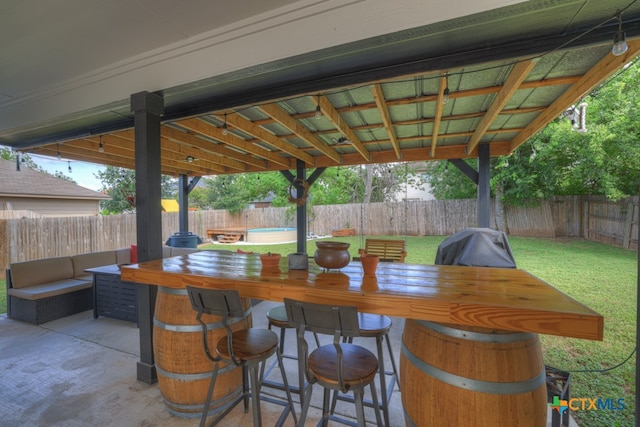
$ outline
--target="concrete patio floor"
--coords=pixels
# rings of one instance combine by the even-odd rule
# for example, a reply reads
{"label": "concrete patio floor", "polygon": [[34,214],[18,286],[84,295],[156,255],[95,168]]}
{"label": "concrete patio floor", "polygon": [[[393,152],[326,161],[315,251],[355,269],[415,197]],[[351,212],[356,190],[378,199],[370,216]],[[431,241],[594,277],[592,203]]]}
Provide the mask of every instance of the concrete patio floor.
{"label": "concrete patio floor", "polygon": [[[93,319],[91,310],[83,313],[37,326],[0,317],[0,425],[8,427],[40,426],[81,427],[99,425],[126,427],[131,426],[197,426],[200,419],[182,418],[170,414],[163,405],[158,384],[148,385],[136,380],[136,364],[139,359],[138,328],[132,323],[106,318]],[[399,389],[396,384],[392,397],[390,418],[392,427],[405,426]],[[251,413],[245,414],[240,404],[219,425],[230,426],[252,426]],[[263,425],[273,426],[283,407],[262,401]],[[253,307],[254,327],[266,327],[266,311],[276,303],[263,302]],[[312,405],[306,425],[315,425],[320,416],[321,387],[315,386]],[[394,319],[394,325],[390,335],[398,364],[403,319]],[[336,411],[348,417],[354,417],[353,404],[340,402]],[[297,363],[290,360],[285,362],[289,380],[297,381]],[[294,333],[288,332],[285,353],[295,354]],[[375,339],[361,339],[360,343],[375,351]],[[366,409],[367,420],[375,420],[372,410]],[[299,398],[294,393],[295,408],[299,414]],[[294,426],[293,419],[289,415],[284,426]],[[277,396],[280,391],[269,389],[264,390]]]}

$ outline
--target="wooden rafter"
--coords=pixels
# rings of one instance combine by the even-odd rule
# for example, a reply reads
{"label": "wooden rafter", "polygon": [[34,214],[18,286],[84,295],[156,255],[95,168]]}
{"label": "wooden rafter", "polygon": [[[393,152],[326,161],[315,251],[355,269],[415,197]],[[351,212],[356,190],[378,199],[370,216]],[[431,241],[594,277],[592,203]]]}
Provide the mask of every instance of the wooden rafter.
{"label": "wooden rafter", "polygon": [[194,135],[190,135],[171,127],[164,126],[161,130],[162,137],[174,141],[178,144],[175,151],[181,155],[190,155],[195,157],[200,161],[205,161],[221,165],[228,168],[242,172],[246,170],[246,163],[240,161],[229,155],[233,151],[220,144],[206,141]]}
{"label": "wooden rafter", "polygon": [[223,130],[199,119],[192,118],[174,122],[178,125],[192,132],[211,138],[249,154],[243,154],[234,150],[230,155],[245,163],[259,168],[264,169],[268,166],[264,160],[254,159],[251,155],[257,156],[270,162],[288,167],[289,162],[277,153],[267,150],[255,144],[246,141],[229,133],[224,136]]}
{"label": "wooden rafter", "polygon": [[329,147],[313,133],[276,104],[265,104],[258,107],[276,121],[315,148],[333,160],[338,164],[341,162],[339,153]]}
{"label": "wooden rafter", "polygon": [[533,60],[529,60],[516,63],[504,84],[496,96],[493,102],[478,125],[467,146],[467,153],[474,150],[485,133],[515,92],[519,89],[521,83],[528,75],[537,62]]}
{"label": "wooden rafter", "polygon": [[383,125],[389,136],[393,150],[396,154],[397,160],[401,159],[400,147],[396,135],[393,123],[390,116],[389,109],[386,103],[383,90],[380,84],[376,84],[372,86],[372,91],[377,109],[381,117]]}
{"label": "wooden rafter", "polygon": [[[163,164],[173,161],[180,163],[188,163],[191,170],[207,170],[211,173],[227,173],[236,166],[241,167],[233,163],[221,161],[210,155],[205,154],[195,146],[186,145],[185,141],[190,136],[165,126],[161,130],[161,137],[162,159]],[[133,147],[135,135],[132,130],[127,130],[116,135]],[[197,163],[187,161],[188,156],[192,156]]]}
{"label": "wooden rafter", "polygon": [[[272,146],[277,149],[305,162],[308,166],[314,166],[314,158],[308,154],[289,143],[285,140],[275,135],[263,128],[246,119],[238,114],[231,114],[226,116],[227,123],[248,134]],[[224,120],[224,117],[216,116],[219,120]]]}
{"label": "wooden rafter", "polygon": [[445,90],[448,89],[448,80],[446,74],[440,77],[438,96],[438,101],[436,105],[436,109],[435,116],[433,120],[433,128],[430,154],[432,158],[435,157],[437,143],[440,124],[443,110],[443,106],[445,102]]}
{"label": "wooden rafter", "polygon": [[575,102],[576,100],[581,98],[621,67],[640,53],[640,40],[637,39],[628,41],[628,50],[624,55],[618,56],[607,54],[578,81],[559,97],[539,115],[522,131],[511,141],[511,152],[517,148]]}
{"label": "wooden rafter", "polygon": [[320,106],[321,111],[347,139],[349,139],[356,150],[367,162],[370,158],[370,154],[355,133],[347,123],[343,121],[340,114],[325,96],[317,96],[311,97],[316,104],[316,105]]}

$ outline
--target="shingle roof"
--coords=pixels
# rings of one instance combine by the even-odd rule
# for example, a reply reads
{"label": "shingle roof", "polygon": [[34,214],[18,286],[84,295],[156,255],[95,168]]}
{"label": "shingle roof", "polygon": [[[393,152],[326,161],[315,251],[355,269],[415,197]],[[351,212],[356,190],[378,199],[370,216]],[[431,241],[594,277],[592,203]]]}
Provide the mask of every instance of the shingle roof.
{"label": "shingle roof", "polygon": [[0,159],[0,196],[27,197],[37,196],[43,198],[91,199],[109,200],[110,196],[77,185],[72,182],[57,178],[49,174],[33,170],[21,164],[20,172],[16,170],[15,162],[6,160]]}

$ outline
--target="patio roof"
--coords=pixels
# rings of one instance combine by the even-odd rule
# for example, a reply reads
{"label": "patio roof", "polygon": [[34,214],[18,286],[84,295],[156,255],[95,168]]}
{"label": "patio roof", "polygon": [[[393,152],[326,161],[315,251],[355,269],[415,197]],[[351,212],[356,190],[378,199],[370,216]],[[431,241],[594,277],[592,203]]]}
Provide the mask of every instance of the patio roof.
{"label": "patio roof", "polygon": [[[333,166],[476,157],[478,144],[489,144],[491,156],[507,155],[568,108],[576,106],[589,91],[640,53],[640,2],[608,0],[557,2],[531,1],[341,45],[259,65],[158,91],[164,97],[165,113],[162,128],[162,173],[169,175],[197,176],[294,169],[299,159],[309,168]],[[25,152],[122,167],[135,168],[133,117],[126,99],[102,109],[88,111],[44,125],[0,131],[0,142]],[[629,41],[629,50],[622,56],[611,55],[611,45],[619,23],[620,16]]]}

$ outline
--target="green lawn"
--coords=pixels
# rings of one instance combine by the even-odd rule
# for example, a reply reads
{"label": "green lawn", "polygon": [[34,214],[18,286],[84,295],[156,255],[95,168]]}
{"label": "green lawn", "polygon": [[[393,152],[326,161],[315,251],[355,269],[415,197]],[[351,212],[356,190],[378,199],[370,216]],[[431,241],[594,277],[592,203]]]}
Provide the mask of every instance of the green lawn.
{"label": "green lawn", "polygon": [[[546,364],[564,370],[572,371],[571,388],[571,397],[595,399],[624,399],[625,410],[573,411],[573,415],[581,427],[602,426],[632,426],[634,422],[635,376],[634,357],[620,367],[607,372],[597,372],[617,365],[626,359],[634,349],[635,335],[637,256],[635,252],[583,240],[540,239],[515,237],[509,239],[518,267],[536,275],[570,296],[603,315],[605,319],[605,332],[604,341],[600,342],[544,335],[540,336]],[[434,262],[437,247],[445,237],[407,237],[407,262],[429,264]],[[203,247],[262,252],[276,252],[285,255],[296,251],[296,243],[273,245],[211,245]],[[350,251],[354,257],[363,243],[362,236],[332,239],[351,243]],[[0,292],[0,314],[6,311],[6,292]],[[312,255],[315,251],[315,241],[308,241],[307,252]],[[380,236],[384,238],[399,238],[392,236]],[[4,290],[5,284],[3,279],[0,283]],[[588,370],[594,372],[574,372]]]}

